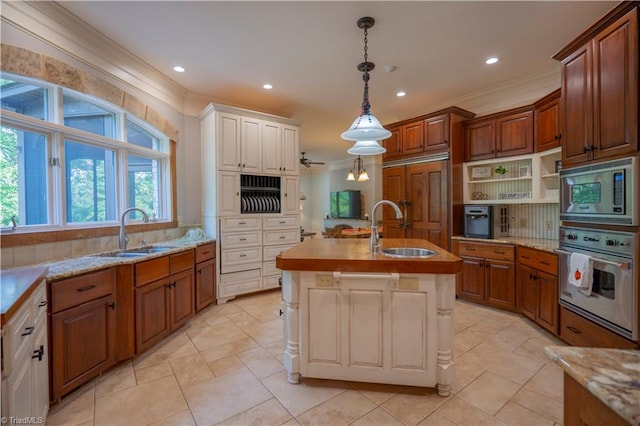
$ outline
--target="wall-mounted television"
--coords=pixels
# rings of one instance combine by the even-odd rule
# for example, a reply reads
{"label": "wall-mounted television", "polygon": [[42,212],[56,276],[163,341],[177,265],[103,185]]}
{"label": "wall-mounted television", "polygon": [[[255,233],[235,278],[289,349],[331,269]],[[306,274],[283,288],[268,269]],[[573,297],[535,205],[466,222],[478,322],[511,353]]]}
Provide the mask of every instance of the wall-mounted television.
{"label": "wall-mounted television", "polygon": [[333,218],[343,218],[360,219],[361,215],[361,194],[359,190],[347,190],[343,191],[330,192],[330,216]]}

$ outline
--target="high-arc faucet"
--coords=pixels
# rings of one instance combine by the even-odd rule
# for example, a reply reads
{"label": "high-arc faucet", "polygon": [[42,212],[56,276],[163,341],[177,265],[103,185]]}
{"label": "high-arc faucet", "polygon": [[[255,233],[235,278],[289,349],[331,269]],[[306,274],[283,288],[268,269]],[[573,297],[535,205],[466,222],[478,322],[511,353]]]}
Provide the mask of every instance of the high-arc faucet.
{"label": "high-arc faucet", "polygon": [[132,211],[138,211],[142,213],[143,217],[143,222],[147,223],[149,220],[147,213],[143,210],[135,207],[125,209],[121,216],[119,236],[119,250],[126,250],[127,245],[129,240],[128,236],[125,230],[125,219],[128,213]]}
{"label": "high-arc faucet", "polygon": [[376,223],[375,213],[378,206],[384,204],[391,206],[394,210],[396,214],[396,219],[402,219],[403,217],[402,213],[400,209],[396,204],[391,201],[387,200],[378,201],[373,207],[371,214],[371,228],[370,245],[370,249],[371,253],[375,253],[379,242],[379,236],[378,229]]}

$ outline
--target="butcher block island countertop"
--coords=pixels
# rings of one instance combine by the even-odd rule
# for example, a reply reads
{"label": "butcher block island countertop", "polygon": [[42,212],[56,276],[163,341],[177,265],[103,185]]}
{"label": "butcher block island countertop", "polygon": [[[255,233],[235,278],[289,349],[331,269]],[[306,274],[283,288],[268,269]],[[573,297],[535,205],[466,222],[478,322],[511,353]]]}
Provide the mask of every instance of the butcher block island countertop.
{"label": "butcher block island countertop", "polygon": [[392,247],[413,247],[433,250],[438,254],[428,258],[400,258],[388,256],[382,253],[376,255],[370,254],[369,239],[308,239],[276,257],[276,267],[282,270],[315,271],[368,272],[424,273],[453,274],[461,271],[462,265],[461,259],[427,240],[417,239],[380,239],[381,249]]}
{"label": "butcher block island countertop", "polygon": [[368,239],[309,239],[276,257],[276,266],[283,271],[283,286],[285,334],[286,349],[283,358],[289,383],[298,383],[301,377],[306,377],[394,384],[437,388],[439,395],[449,396],[454,378],[453,347],[453,313],[456,275],[461,269],[461,259],[426,240],[412,239],[381,239],[382,248],[409,247],[434,250],[436,254],[427,258],[402,258],[370,253]]}

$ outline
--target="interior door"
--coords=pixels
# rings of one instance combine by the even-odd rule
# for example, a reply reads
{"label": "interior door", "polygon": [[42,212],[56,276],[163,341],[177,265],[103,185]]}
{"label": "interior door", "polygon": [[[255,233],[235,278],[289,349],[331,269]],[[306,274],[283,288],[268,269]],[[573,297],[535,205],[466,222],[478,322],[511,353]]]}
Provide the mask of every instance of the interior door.
{"label": "interior door", "polygon": [[426,239],[443,248],[448,249],[448,225],[447,214],[448,196],[447,161],[438,161],[406,166],[406,195],[409,202],[408,209],[408,222],[407,237]]}

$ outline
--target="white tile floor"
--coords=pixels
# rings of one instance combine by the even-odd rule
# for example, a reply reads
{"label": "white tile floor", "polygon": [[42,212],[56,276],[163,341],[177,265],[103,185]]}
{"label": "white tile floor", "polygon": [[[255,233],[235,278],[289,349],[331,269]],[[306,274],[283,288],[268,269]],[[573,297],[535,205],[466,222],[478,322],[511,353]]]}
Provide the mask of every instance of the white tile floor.
{"label": "white tile floor", "polygon": [[456,380],[451,397],[439,397],[433,389],[312,379],[305,379],[298,385],[288,384],[281,362],[282,342],[282,321],[278,314],[281,304],[280,291],[235,299],[225,305],[211,306],[199,314],[186,326],[140,357],[122,364],[73,393],[50,411],[48,425],[330,425],[478,425],[483,424],[548,425],[561,424],[563,405],[562,371],[544,356],[543,349],[545,345],[563,345],[560,341],[519,315],[460,301],[454,307]]}

